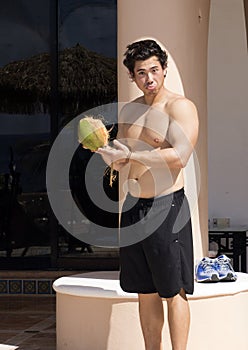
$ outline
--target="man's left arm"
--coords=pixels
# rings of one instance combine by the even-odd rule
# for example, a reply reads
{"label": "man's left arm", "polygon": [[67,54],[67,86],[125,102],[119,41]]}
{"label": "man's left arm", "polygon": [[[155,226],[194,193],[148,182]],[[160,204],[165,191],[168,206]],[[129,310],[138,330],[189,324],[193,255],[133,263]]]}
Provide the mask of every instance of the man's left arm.
{"label": "man's left arm", "polygon": [[180,98],[173,102],[170,111],[170,123],[167,135],[167,140],[172,147],[162,150],[158,150],[160,157],[166,161],[168,168],[184,168],[187,164],[188,161],[197,141],[198,135],[199,126],[198,115],[197,110],[194,104],[189,100],[185,98]]}

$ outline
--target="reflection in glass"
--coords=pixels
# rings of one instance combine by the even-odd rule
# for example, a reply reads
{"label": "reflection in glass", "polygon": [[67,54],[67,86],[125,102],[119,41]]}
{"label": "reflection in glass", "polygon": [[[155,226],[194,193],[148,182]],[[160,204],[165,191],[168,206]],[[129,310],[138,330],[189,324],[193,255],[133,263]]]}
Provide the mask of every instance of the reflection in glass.
{"label": "reflection in glass", "polygon": [[[117,101],[117,51],[116,1],[110,0],[100,1],[78,1],[69,3],[65,1],[60,2],[59,14],[59,46],[60,50],[59,59],[59,94],[61,98],[61,111],[60,128],[73,118],[80,114],[84,115],[88,110],[101,105]],[[87,232],[91,232],[91,222],[97,222],[101,225],[106,226],[112,225],[117,226],[118,216],[100,209],[92,202],[88,193],[85,181],[85,172],[92,155],[90,151],[84,149],[79,145],[71,162],[70,177],[70,183],[73,196],[80,209],[86,217],[84,228]],[[86,243],[80,241],[67,232],[61,226],[61,233],[59,243],[61,256],[73,256],[81,254],[85,256],[117,256],[117,249],[110,249],[90,246]],[[118,181],[113,188],[109,187],[108,178],[104,176],[106,166],[103,162],[101,168],[102,178],[95,179],[95,187],[103,186],[108,196],[113,200],[118,200]],[[111,132],[111,138],[116,137],[117,127],[113,125],[107,125]],[[97,177],[92,174],[92,181]]]}
{"label": "reflection in glass", "polygon": [[[57,3],[46,0],[38,0],[34,2],[15,0],[7,3],[1,8],[0,19],[1,32],[0,43],[0,214],[0,257],[13,256],[31,256],[48,257],[53,253],[56,260],[56,250],[51,252],[51,240],[57,237],[59,244],[59,253],[68,255],[73,254],[102,254],[101,250],[77,241],[59,226],[57,232],[51,230],[49,223],[51,214],[46,192],[46,164],[52,141],[60,130],[75,116],[91,108],[117,100],[116,33],[116,0],[79,0],[75,1],[59,0],[57,9],[54,13],[51,5]],[[73,159],[71,176],[72,182],[72,191],[76,192],[82,178],[74,169],[82,165],[79,161],[76,166]],[[78,148],[74,159],[89,159],[91,155]],[[54,36],[58,39],[56,51],[51,50]],[[59,23],[56,32],[50,23]],[[57,86],[52,83],[56,74],[58,75]],[[52,65],[56,60],[58,56],[57,66]]]}
{"label": "reflection in glass", "polygon": [[50,233],[48,227],[48,208],[45,179],[45,167],[50,141],[50,115],[40,108],[35,98],[37,88],[44,83],[38,80],[36,89],[32,85],[36,80],[40,68],[32,57],[37,57],[40,53],[49,52],[49,0],[39,1],[33,3],[27,0],[19,1],[5,2],[0,15],[1,34],[0,41],[0,126],[0,176],[1,180],[0,191],[0,256],[20,256],[48,256],[50,252]]}

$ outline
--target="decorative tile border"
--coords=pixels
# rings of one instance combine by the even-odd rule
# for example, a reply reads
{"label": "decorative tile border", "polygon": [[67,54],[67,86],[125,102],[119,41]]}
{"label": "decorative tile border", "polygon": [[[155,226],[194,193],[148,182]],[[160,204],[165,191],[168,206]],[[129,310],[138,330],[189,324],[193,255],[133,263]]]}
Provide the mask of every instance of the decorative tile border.
{"label": "decorative tile border", "polygon": [[25,294],[33,295],[37,294],[42,295],[50,295],[55,294],[55,292],[52,287],[54,280],[55,279],[0,279],[0,295],[13,294]]}
{"label": "decorative tile border", "polygon": [[0,282],[0,294],[8,294],[8,280],[5,280],[1,279]]}
{"label": "decorative tile border", "polygon": [[38,285],[38,294],[51,294],[51,281],[47,280],[39,280],[37,281]]}
{"label": "decorative tile border", "polygon": [[22,294],[22,280],[10,280],[8,281],[9,287],[9,294]]}
{"label": "decorative tile border", "polygon": [[36,294],[37,292],[37,281],[35,280],[23,280],[23,294]]}

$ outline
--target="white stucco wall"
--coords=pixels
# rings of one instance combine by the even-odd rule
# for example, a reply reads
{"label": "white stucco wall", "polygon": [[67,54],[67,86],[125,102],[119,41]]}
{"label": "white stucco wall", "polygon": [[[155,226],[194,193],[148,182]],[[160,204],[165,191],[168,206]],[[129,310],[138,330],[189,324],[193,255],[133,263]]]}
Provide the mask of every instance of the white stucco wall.
{"label": "white stucco wall", "polygon": [[208,81],[208,140],[209,162],[209,218],[218,217],[229,217],[232,225],[248,223],[248,105],[248,59],[246,41],[243,0],[211,0],[209,36]]}
{"label": "white stucco wall", "polygon": [[[200,125],[199,136],[196,148],[196,152],[200,169],[200,190],[198,202],[193,204],[194,211],[192,216],[195,260],[207,254],[208,248],[208,238],[207,221],[208,217],[207,208],[207,199],[208,195],[207,184],[207,101],[206,97],[207,93],[207,49],[209,8],[210,0],[189,0],[185,1],[179,0],[157,0],[154,8],[154,2],[141,0],[118,0],[118,88],[118,97],[120,102],[128,101],[137,97],[137,90],[134,89],[128,78],[127,72],[122,63],[123,57],[127,44],[142,38],[154,38],[160,42],[167,50],[171,57],[175,62],[177,69],[171,72],[171,64],[168,65],[168,86],[166,78],[166,84],[168,88],[180,93],[182,86],[186,96],[196,104],[199,113]],[[185,186],[187,197],[189,187]],[[157,16],[153,16],[155,10]]]}

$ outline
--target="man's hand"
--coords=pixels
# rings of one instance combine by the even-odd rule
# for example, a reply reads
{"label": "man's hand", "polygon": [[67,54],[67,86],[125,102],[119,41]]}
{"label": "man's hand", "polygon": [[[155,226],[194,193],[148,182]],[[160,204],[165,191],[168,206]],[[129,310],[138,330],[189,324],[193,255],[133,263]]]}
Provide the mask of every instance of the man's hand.
{"label": "man's hand", "polygon": [[95,152],[99,154],[100,154],[107,165],[109,165],[113,164],[114,169],[118,171],[125,165],[128,163],[128,160],[131,152],[130,152],[129,148],[117,140],[114,140],[113,143],[115,147],[105,146],[107,147],[100,148]]}

